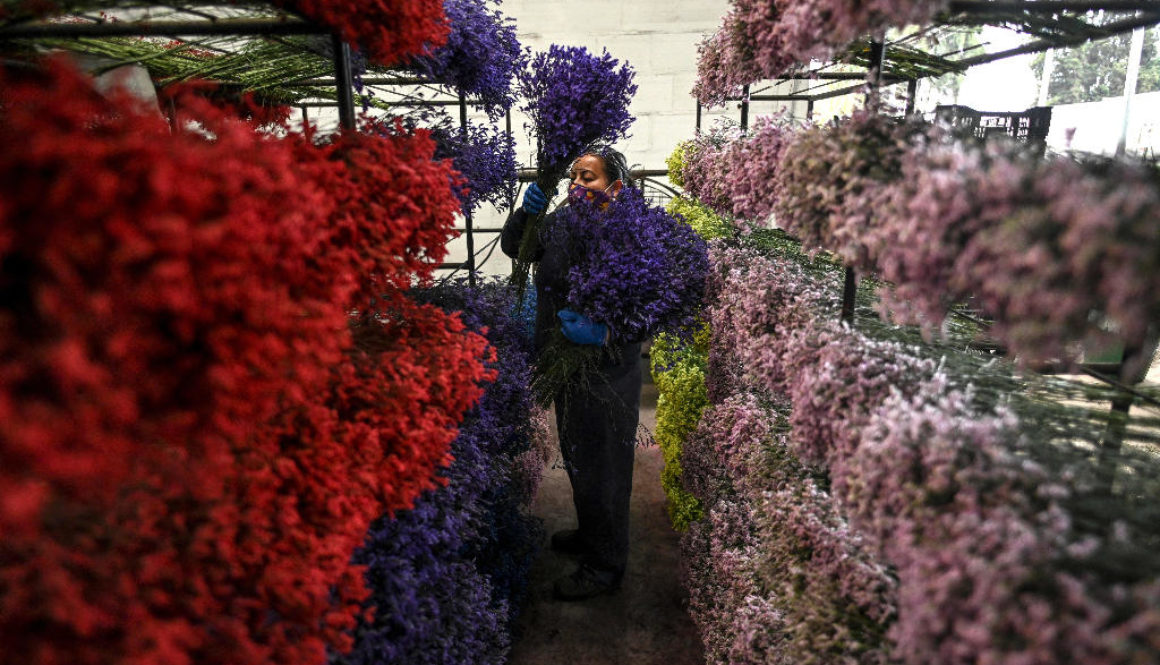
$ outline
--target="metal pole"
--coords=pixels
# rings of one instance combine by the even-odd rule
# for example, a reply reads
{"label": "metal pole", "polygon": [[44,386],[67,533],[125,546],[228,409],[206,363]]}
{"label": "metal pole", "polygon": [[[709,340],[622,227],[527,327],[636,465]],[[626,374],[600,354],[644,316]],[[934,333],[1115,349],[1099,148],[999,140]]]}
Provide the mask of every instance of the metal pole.
{"label": "metal pole", "polygon": [[813,116],[815,103],[813,99],[809,99],[807,102],[806,119],[811,120]]}
{"label": "metal pole", "polygon": [[1042,76],[1040,82],[1037,100],[1037,106],[1042,107],[1047,106],[1049,95],[1050,81],[1053,75],[1055,60],[1055,49],[1049,49],[1045,53]]}
{"label": "metal pole", "polygon": [[[473,218],[470,210],[464,210],[465,219],[467,254],[468,281],[471,288],[476,287],[475,270],[476,272],[473,228]],[[467,105],[466,98],[461,89],[459,92],[459,107],[461,128],[462,136],[466,142],[468,134]]]}
{"label": "metal pole", "polygon": [[741,130],[743,133],[747,131],[748,126],[749,104],[749,93],[750,89],[748,85],[743,87],[743,94],[740,107],[741,109]]}
{"label": "metal pole", "polygon": [[341,128],[351,130],[355,129],[355,114],[353,96],[353,84],[350,57],[350,48],[336,32],[332,37],[335,62],[335,79]]}
{"label": "metal pole", "polygon": [[1117,157],[1126,153],[1127,142],[1131,113],[1132,101],[1137,85],[1143,46],[1145,29],[1139,28],[1134,31],[1131,39],[1124,91],[1124,106],[1121,131],[1116,153]]}
{"label": "metal pole", "polygon": [[883,76],[885,57],[885,43],[876,39],[871,41],[870,46],[870,58],[869,79],[870,85],[876,90],[882,84]]}
{"label": "metal pole", "polygon": [[843,297],[840,318],[841,322],[852,323],[854,318],[856,300],[857,282],[857,277],[854,269],[847,267],[845,271],[843,289]]}
{"label": "metal pole", "polygon": [[[869,84],[871,89],[868,98],[868,105],[877,106],[877,100],[878,90],[881,83],[885,57],[885,44],[881,41],[876,39],[871,41]],[[845,273],[842,304],[840,317],[843,322],[852,323],[854,318],[857,288],[857,275],[853,268],[847,267]]]}
{"label": "metal pole", "polygon": [[702,122],[702,107],[700,102],[698,101],[696,105],[696,121],[695,128],[697,133],[699,133],[701,128]]}
{"label": "metal pole", "polygon": [[918,83],[917,79],[912,79],[908,82],[907,99],[906,110],[905,112],[907,116],[911,115],[915,112],[917,93],[917,87]]}

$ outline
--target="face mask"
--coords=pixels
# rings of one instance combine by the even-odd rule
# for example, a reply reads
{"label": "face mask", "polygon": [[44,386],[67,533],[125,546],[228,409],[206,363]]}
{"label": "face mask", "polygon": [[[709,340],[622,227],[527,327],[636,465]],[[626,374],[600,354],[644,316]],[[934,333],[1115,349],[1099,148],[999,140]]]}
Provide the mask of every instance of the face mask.
{"label": "face mask", "polygon": [[569,185],[568,196],[570,201],[574,203],[585,202],[596,206],[602,210],[606,209],[611,202],[612,198],[607,190],[613,185],[611,185],[603,190],[597,190],[591,189],[577,183],[573,183]]}

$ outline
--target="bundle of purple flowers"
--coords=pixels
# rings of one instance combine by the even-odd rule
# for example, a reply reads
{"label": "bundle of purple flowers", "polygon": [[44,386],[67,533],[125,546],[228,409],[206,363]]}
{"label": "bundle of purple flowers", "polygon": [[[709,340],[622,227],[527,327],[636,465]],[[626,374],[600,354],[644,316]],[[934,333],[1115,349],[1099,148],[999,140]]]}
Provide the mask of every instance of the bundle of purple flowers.
{"label": "bundle of purple flowers", "polygon": [[[636,342],[663,332],[689,339],[696,327],[709,267],[707,244],[688,224],[649,204],[638,190],[626,187],[608,206],[575,199],[559,211],[545,238],[547,243],[564,247],[570,262],[567,274],[567,301],[570,309],[609,326],[613,342]],[[533,389],[544,405],[551,400],[559,388],[576,377],[585,382],[585,375],[600,360],[604,347],[572,345],[561,334],[539,355]]]}
{"label": "bundle of purple flowers", "polygon": [[[597,143],[612,144],[625,136],[634,119],[627,107],[638,87],[633,82],[635,72],[626,64],[622,65],[605,51],[597,58],[582,47],[566,47],[552,44],[547,52],[537,53],[530,61],[528,67],[519,73],[517,91],[525,101],[521,108],[531,120],[525,126],[536,140],[537,186],[551,196],[572,162],[581,156],[588,147]],[[520,245],[519,256],[513,265],[512,280],[521,293],[526,283],[542,224],[543,215],[537,215],[527,226]]]}
{"label": "bundle of purple flowers", "polygon": [[499,119],[515,102],[512,83],[517,71],[525,64],[526,56],[518,40],[514,22],[496,9],[490,8],[491,0],[444,0],[443,7],[450,29],[446,44],[413,60],[409,67],[435,81],[451,85],[465,94],[479,97],[492,120]]}
{"label": "bundle of purple flowers", "polygon": [[542,173],[552,175],[551,181],[540,181],[541,186],[546,192],[588,146],[598,142],[611,144],[627,135],[627,131],[634,119],[628,112],[628,104],[638,88],[633,82],[635,73],[626,63],[622,65],[605,50],[598,58],[582,47],[568,47],[552,44],[548,51],[535,54],[529,67],[518,74],[518,93],[526,101],[522,107],[531,120],[530,128],[538,143],[537,162]]}
{"label": "bundle of purple flowers", "polygon": [[640,340],[659,333],[669,333],[688,337],[694,330],[709,268],[707,243],[686,223],[671,216],[661,208],[650,206],[638,189],[625,188],[606,210],[587,202],[572,203],[560,211],[550,233],[569,248],[568,303],[574,310],[610,326],[614,337],[621,340]]}

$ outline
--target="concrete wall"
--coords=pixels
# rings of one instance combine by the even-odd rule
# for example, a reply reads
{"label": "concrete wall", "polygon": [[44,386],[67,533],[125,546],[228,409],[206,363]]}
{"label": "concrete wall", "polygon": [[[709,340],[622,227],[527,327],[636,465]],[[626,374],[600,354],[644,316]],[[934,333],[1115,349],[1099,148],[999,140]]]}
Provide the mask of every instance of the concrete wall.
{"label": "concrete wall", "polygon": [[[1048,145],[1053,150],[1064,151],[1069,149],[1110,155],[1114,154],[1124,128],[1124,97],[1113,97],[1094,102],[1053,106],[1051,124],[1048,136]],[[1126,150],[1131,153],[1152,156],[1160,154],[1160,91],[1133,95],[1126,137]]]}

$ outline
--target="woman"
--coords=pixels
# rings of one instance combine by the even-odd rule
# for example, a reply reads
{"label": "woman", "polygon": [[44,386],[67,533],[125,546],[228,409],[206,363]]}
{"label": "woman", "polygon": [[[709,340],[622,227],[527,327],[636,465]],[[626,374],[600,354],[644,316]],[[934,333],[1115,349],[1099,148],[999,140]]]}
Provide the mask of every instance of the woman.
{"label": "woman", "polygon": [[[554,593],[560,600],[580,600],[618,590],[628,557],[629,509],[641,385],[640,340],[619,339],[607,326],[566,308],[568,256],[562,246],[544,241],[532,260],[537,263],[534,277],[537,299],[535,338],[537,352],[542,350],[556,327],[573,343],[609,346],[610,351],[597,376],[585,385],[569,385],[555,399],[557,424],[562,453],[572,488],[579,528],[552,534],[552,549],[581,555],[577,570],[555,581]],[[615,150],[605,149],[581,155],[571,166],[568,205],[605,205],[631,183],[625,157]],[[501,234],[501,248],[509,257],[516,258],[526,223],[546,208],[547,198],[535,183],[526,191],[522,205],[509,216]],[[546,238],[555,216],[550,212],[544,220],[542,238]]]}

